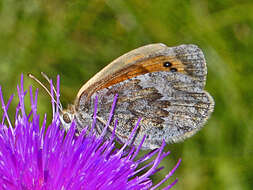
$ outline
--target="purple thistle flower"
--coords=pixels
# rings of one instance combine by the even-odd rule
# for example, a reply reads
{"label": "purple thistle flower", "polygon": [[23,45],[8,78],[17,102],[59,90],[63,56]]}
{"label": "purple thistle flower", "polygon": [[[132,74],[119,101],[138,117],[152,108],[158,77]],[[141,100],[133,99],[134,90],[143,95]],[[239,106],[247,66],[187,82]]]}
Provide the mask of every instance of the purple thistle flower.
{"label": "purple thistle flower", "polygon": [[[50,125],[46,128],[46,115],[44,116],[42,126],[39,125],[40,116],[37,113],[37,100],[38,90],[33,94],[31,86],[29,92],[30,96],[31,110],[27,115],[24,104],[24,97],[27,92],[23,88],[23,76],[21,76],[20,86],[17,86],[18,92],[19,103],[16,110],[15,122],[13,126],[7,113],[8,108],[12,100],[13,96],[10,97],[9,101],[5,104],[0,86],[0,98],[3,114],[0,126],[0,189],[17,190],[77,190],[81,189],[88,190],[112,190],[126,190],[149,189],[153,190],[157,188],[172,175],[180,163],[180,159],[176,165],[162,181],[153,186],[150,176],[162,169],[157,167],[161,161],[170,152],[163,152],[164,142],[160,148],[152,151],[140,159],[136,159],[142,143],[137,147],[128,147],[138,127],[138,122],[132,133],[128,143],[124,144],[119,150],[114,145],[114,133],[109,141],[104,141],[103,136],[97,137],[92,130],[88,131],[88,126],[77,138],[75,135],[75,122],[73,122],[68,132],[60,129],[61,124],[58,109],[55,105],[59,105],[59,76],[57,79],[56,103],[52,97],[53,114],[53,119]],[[175,181],[164,189],[169,189],[177,182],[177,178]],[[140,164],[149,160],[149,163],[140,168]],[[112,112],[115,105],[116,100],[112,106]],[[53,89],[50,94],[54,96]],[[95,114],[93,125],[96,120]],[[53,88],[51,81],[51,90]],[[110,117],[113,116],[111,111]],[[96,114],[96,106],[94,111]]]}

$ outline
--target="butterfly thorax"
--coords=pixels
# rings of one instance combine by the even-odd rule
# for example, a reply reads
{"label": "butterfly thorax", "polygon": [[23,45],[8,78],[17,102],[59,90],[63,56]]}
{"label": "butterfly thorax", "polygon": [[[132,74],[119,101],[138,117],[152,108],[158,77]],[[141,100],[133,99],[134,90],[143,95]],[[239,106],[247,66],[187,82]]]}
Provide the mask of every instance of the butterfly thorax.
{"label": "butterfly thorax", "polygon": [[[92,107],[89,101],[87,101],[80,106],[73,105],[72,103],[70,106],[69,104],[67,109],[63,110],[60,116],[63,128],[66,130],[69,130],[73,121],[75,122],[76,128],[76,133],[77,135],[80,134],[83,129],[87,127],[90,129],[91,126],[93,121],[93,114],[94,110],[90,108]],[[96,130],[94,131],[98,134]]]}

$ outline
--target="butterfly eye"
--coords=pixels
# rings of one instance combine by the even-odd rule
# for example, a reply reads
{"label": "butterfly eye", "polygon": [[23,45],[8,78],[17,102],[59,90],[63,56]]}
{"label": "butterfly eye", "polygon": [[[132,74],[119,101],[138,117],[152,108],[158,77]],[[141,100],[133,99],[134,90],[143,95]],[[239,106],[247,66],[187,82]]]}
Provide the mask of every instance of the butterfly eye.
{"label": "butterfly eye", "polygon": [[70,123],[71,121],[71,120],[68,113],[64,113],[63,115],[63,119],[65,123]]}
{"label": "butterfly eye", "polygon": [[172,65],[172,63],[167,61],[168,62],[164,62],[163,65],[165,67],[171,67]]}
{"label": "butterfly eye", "polygon": [[171,68],[170,71],[173,72],[177,72],[178,71],[177,68]]}

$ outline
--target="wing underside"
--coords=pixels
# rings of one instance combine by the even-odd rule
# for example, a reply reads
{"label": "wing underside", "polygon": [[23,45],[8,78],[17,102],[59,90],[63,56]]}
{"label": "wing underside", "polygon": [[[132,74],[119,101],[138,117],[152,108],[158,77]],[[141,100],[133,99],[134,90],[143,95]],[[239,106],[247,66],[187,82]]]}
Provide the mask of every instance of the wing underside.
{"label": "wing underside", "polygon": [[[200,49],[193,45],[183,45],[160,53],[152,57],[161,56],[169,56],[178,61],[177,63],[183,63],[174,66],[179,72],[173,72],[169,70],[162,70],[139,74],[132,77],[109,86],[103,84],[105,87],[94,92],[93,94],[83,93],[80,98],[77,108],[79,121],[83,122],[88,115],[92,116],[95,96],[99,97],[98,112],[98,117],[105,121],[98,121],[97,124],[98,131],[101,131],[104,126],[104,122],[107,121],[114,95],[118,93],[118,99],[111,127],[117,118],[118,122],[118,126],[116,130],[117,137],[123,142],[125,142],[138,119],[142,117],[138,132],[135,138],[135,144],[139,144],[145,134],[146,138],[142,148],[152,149],[159,146],[164,138],[167,143],[179,142],[191,136],[201,129],[203,125],[209,117],[214,107],[214,102],[211,96],[204,90],[206,74],[207,73],[204,56]],[[164,64],[159,61],[155,64]]]}

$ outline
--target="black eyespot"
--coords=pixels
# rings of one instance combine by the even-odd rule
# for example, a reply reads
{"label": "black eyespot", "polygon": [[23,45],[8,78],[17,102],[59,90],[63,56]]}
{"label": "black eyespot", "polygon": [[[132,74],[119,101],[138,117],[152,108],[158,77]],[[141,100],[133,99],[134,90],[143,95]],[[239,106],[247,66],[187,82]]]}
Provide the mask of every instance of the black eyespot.
{"label": "black eyespot", "polygon": [[171,67],[172,65],[172,63],[167,61],[168,62],[164,62],[163,65],[165,67]]}
{"label": "black eyespot", "polygon": [[68,114],[66,112],[65,114],[64,112],[63,117],[64,122],[69,123],[71,122],[71,120]]}
{"label": "black eyespot", "polygon": [[170,71],[173,72],[177,72],[178,71],[177,68],[171,68]]}

